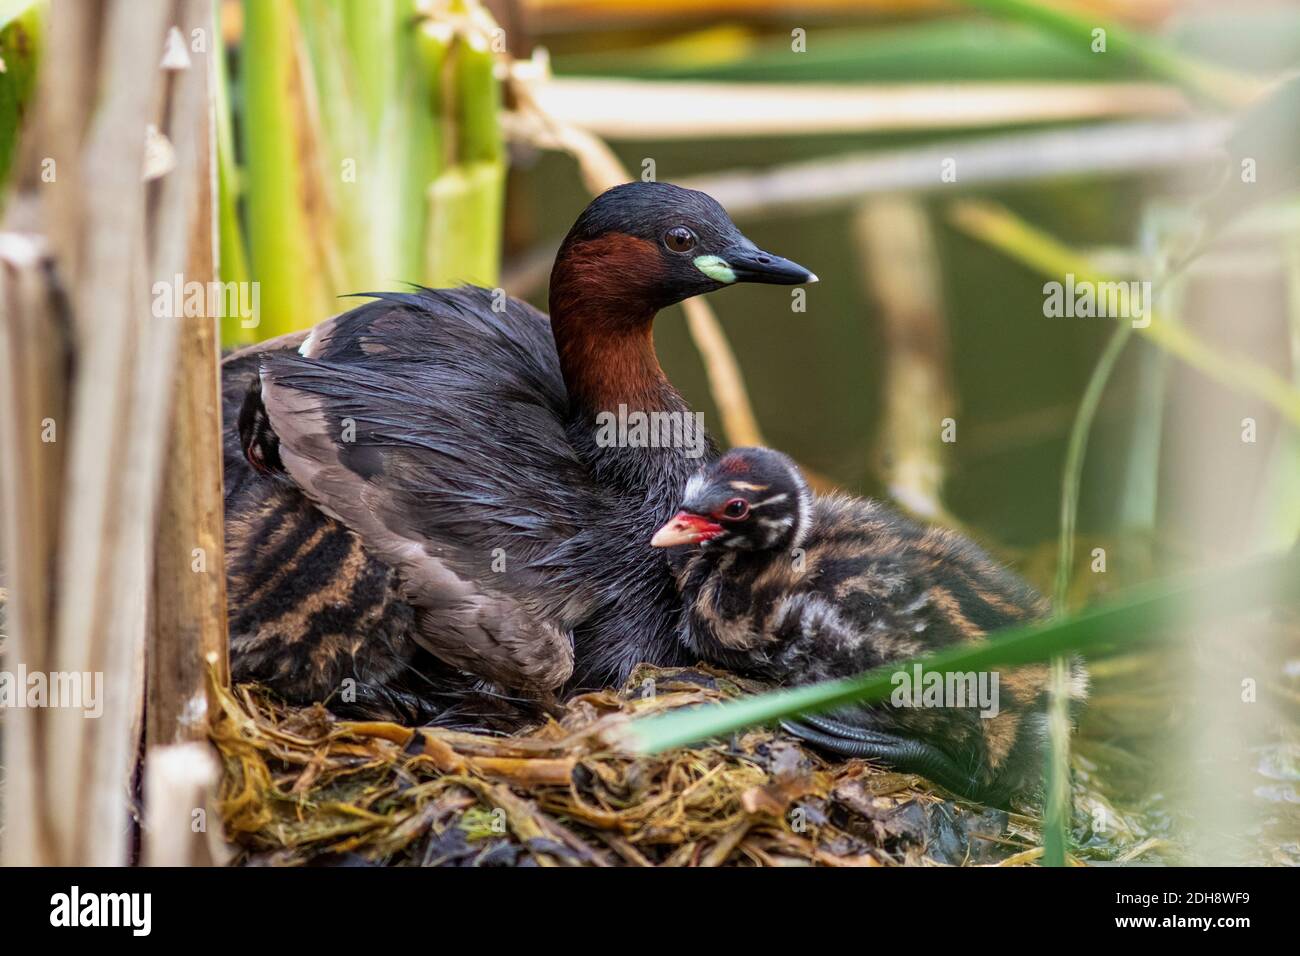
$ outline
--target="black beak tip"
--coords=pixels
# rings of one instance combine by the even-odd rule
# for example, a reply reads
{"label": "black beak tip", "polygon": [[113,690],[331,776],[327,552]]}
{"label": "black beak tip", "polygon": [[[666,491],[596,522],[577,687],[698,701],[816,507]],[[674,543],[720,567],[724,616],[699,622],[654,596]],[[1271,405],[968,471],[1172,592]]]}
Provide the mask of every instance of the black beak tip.
{"label": "black beak tip", "polygon": [[819,282],[819,277],[814,273],[792,261],[789,265],[801,275],[783,280],[785,284],[797,285],[802,284],[814,284]]}
{"label": "black beak tip", "polygon": [[791,285],[811,284],[819,281],[818,276],[799,264],[787,259],[761,252],[754,252],[740,258],[732,263],[732,268],[735,273],[737,281],[772,284]]}

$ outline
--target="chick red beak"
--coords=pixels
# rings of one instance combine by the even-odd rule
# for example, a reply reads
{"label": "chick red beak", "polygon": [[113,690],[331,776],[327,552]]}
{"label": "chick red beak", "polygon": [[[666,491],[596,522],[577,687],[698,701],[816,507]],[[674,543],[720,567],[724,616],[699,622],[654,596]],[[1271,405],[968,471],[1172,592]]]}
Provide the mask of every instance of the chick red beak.
{"label": "chick red beak", "polygon": [[707,541],[722,533],[723,529],[721,525],[715,523],[704,517],[686,512],[680,512],[655,533],[650,542],[652,547],[670,547]]}

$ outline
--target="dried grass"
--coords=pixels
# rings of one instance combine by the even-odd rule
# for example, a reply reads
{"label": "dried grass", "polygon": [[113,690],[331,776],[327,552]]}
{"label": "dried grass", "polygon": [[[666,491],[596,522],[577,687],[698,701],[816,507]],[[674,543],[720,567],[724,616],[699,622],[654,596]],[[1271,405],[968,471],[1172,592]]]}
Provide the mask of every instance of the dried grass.
{"label": "dried grass", "polygon": [[466,865],[719,866],[953,864],[1014,861],[1035,845],[1031,818],[942,799],[912,776],[881,771],[859,761],[830,765],[783,734],[757,729],[731,740],[647,757],[620,752],[610,743],[630,716],[733,697],[756,688],[738,678],[706,669],[639,669],[622,691],[605,691],[574,697],[563,716],[514,737],[493,737],[429,728],[415,730],[388,723],[338,721],[322,707],[288,708],[250,685],[219,692],[220,710],[212,735],[225,764],[220,812],[245,864],[316,865]]}

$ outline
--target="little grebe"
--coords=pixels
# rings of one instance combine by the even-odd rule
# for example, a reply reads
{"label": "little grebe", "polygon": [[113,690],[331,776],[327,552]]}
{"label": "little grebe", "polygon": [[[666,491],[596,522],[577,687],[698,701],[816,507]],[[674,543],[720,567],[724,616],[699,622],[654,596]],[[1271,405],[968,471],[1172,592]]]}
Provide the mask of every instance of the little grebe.
{"label": "little grebe", "polygon": [[[479,287],[376,294],[374,300],[298,335],[235,354],[224,365],[232,666],[235,678],[260,680],[294,700],[334,700],[347,680],[361,710],[413,720],[438,719],[437,694],[412,661],[421,646],[449,668],[531,696],[544,696],[563,685],[602,686],[623,680],[636,662],[674,663],[683,654],[674,632],[679,603],[663,555],[648,546],[649,533],[669,517],[673,497],[695,467],[717,455],[656,360],[651,325],[659,309],[740,282],[795,284],[817,281],[804,267],[758,250],[708,195],[662,183],[630,183],[603,193],[584,211],[561,245],[550,279],[550,319],[522,301]],[[610,442],[609,416],[666,415],[688,431],[686,442]]]}

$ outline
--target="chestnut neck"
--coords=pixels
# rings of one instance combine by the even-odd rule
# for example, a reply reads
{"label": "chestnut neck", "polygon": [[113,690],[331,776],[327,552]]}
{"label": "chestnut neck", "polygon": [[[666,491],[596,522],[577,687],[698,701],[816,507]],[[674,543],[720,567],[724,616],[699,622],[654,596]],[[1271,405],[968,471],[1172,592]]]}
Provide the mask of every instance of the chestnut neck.
{"label": "chestnut neck", "polygon": [[658,257],[651,243],[630,236],[618,235],[564,244],[552,271],[549,300],[551,326],[573,416],[586,417],[604,411],[617,412],[621,404],[631,411],[686,410],[685,402],[668,381],[658,361],[653,342],[653,322],[659,308],[654,303],[654,270],[646,266]]}

